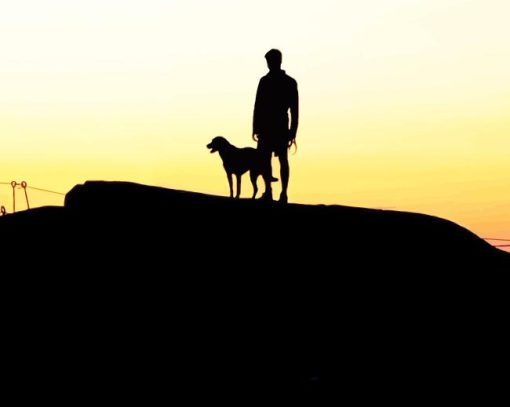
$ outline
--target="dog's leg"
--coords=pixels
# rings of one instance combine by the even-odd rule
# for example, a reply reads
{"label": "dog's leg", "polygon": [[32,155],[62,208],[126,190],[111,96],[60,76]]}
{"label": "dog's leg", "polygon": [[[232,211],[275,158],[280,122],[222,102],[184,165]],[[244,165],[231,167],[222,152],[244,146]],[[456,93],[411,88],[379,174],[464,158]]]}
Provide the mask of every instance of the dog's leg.
{"label": "dog's leg", "polygon": [[254,171],[250,171],[250,178],[253,188],[253,194],[252,199],[255,199],[256,196],[258,191],[257,182],[258,174]]}
{"label": "dog's leg", "polygon": [[232,175],[231,173],[227,173],[227,176],[229,184],[230,194],[230,198],[233,198],[233,184]]}
{"label": "dog's leg", "polygon": [[236,174],[237,180],[237,190],[236,199],[240,197],[241,187],[241,179],[242,175]]}

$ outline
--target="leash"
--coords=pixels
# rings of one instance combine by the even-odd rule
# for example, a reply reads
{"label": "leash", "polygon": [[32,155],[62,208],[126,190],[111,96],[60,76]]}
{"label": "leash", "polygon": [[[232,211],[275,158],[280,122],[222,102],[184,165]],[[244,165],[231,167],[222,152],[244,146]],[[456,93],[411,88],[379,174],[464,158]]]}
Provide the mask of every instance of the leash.
{"label": "leash", "polygon": [[297,145],[296,139],[295,138],[291,140],[290,141],[288,145],[288,146],[289,151],[294,144],[294,153],[292,154],[296,154],[298,148]]}

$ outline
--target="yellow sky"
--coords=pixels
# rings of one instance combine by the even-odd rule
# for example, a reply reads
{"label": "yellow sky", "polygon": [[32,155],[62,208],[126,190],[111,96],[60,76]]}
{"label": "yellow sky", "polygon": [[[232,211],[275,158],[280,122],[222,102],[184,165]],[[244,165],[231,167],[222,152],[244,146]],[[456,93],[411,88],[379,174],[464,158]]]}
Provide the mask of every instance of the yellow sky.
{"label": "yellow sky", "polygon": [[[203,1],[191,0],[0,0],[0,181],[26,180],[30,185],[62,191],[88,179],[126,180],[225,195],[229,189],[218,156],[209,154],[204,144],[220,133],[237,146],[255,146],[250,137],[253,102],[259,78],[266,73],[264,53],[275,46],[284,52],[283,68],[298,81],[301,100],[301,121],[298,134],[299,152],[291,158],[290,201],[308,203],[332,203],[415,211],[446,217],[484,236],[510,237],[510,25],[510,3],[506,0],[313,0]],[[32,205],[62,204],[61,197],[30,191]],[[0,204],[11,207],[11,187],[0,185]],[[246,176],[243,197],[252,193]]]}

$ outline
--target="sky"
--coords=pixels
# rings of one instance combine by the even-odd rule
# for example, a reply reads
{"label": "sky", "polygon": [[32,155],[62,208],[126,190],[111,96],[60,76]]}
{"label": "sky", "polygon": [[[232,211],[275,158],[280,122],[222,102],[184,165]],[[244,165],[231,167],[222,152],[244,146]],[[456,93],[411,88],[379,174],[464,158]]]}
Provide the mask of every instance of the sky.
{"label": "sky", "polygon": [[[205,146],[214,136],[221,135],[237,146],[256,146],[251,137],[253,104],[258,81],[267,71],[263,54],[273,47],[283,51],[283,69],[298,81],[300,96],[300,121],[297,153],[290,156],[291,174],[288,200],[292,202],[336,204],[420,212],[447,218],[484,237],[510,238],[510,8],[508,0],[278,0],[238,1],[222,0],[0,0],[0,182],[26,181],[28,185],[63,192],[87,180],[123,180],[227,196],[228,186],[219,155],[210,155]],[[62,196],[29,189],[31,206],[63,204]],[[0,184],[0,204],[12,210],[12,188]],[[245,175],[242,196],[251,197],[251,187]],[[24,209],[22,190],[18,190],[17,208]]]}

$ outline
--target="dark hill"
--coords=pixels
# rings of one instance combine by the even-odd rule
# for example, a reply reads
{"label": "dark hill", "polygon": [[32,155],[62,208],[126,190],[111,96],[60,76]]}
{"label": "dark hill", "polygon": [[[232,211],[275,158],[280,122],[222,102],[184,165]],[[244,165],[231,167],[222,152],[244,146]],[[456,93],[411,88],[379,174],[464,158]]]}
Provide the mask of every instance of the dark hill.
{"label": "dark hill", "polygon": [[446,220],[421,214],[340,206],[308,205],[291,204],[284,206],[249,200],[232,200],[220,197],[122,182],[87,182],[73,188],[66,196],[64,208],[48,207],[22,212],[0,219],[0,225],[6,235],[12,234],[22,236],[25,244],[45,242],[51,237],[54,244],[69,246],[91,256],[99,255],[104,243],[116,248],[118,241],[136,248],[128,254],[135,256],[147,252],[153,257],[198,252],[204,254],[220,249],[213,257],[225,266],[234,268],[257,264],[261,273],[268,271],[267,257],[271,259],[271,266],[282,270],[292,268],[291,262],[310,262],[318,268],[325,266],[338,269],[389,270],[396,269],[421,270],[425,267],[435,268],[476,266],[494,270],[506,263],[509,256],[493,247],[466,229]]}
{"label": "dark hill", "polygon": [[447,390],[462,392],[461,387],[482,379],[480,372],[490,368],[476,350],[490,343],[480,332],[490,336],[492,347],[484,350],[489,359],[498,348],[492,319],[504,300],[497,291],[507,287],[506,276],[510,270],[510,256],[494,248],[464,228],[443,219],[419,214],[338,206],[285,205],[226,198],[120,182],[88,182],[72,189],[66,196],[65,206],[40,208],[0,218],[0,231],[6,238],[5,252],[13,263],[28,270],[12,286],[15,341],[24,351],[16,366],[34,365],[34,375],[47,377],[74,392],[115,395],[147,401],[151,397],[167,400],[235,400],[238,404],[260,398],[268,404],[281,398],[317,401],[326,389],[335,389],[335,394],[346,401],[356,394],[359,400],[405,400],[407,392],[433,397]]}

